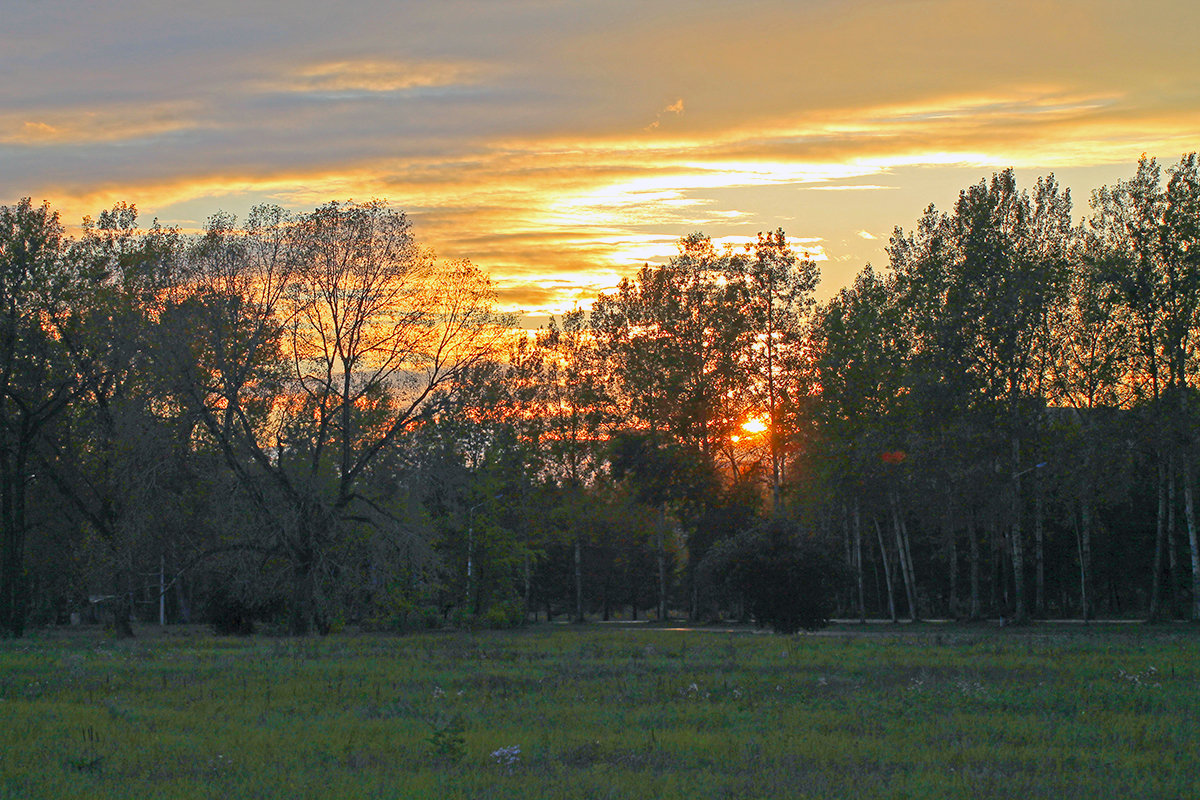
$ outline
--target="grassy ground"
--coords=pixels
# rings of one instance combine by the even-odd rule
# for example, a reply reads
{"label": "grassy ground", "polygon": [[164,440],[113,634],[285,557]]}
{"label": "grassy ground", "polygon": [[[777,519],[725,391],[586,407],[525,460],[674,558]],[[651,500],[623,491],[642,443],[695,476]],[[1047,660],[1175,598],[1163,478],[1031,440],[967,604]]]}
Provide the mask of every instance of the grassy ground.
{"label": "grassy ground", "polygon": [[225,639],[194,631],[114,641],[97,634],[46,635],[0,643],[0,798],[642,798],[789,797],[838,798],[1200,798],[1200,639],[1191,628],[1053,629],[998,630],[919,626],[801,637],[544,625],[518,632],[332,637],[320,640]]}

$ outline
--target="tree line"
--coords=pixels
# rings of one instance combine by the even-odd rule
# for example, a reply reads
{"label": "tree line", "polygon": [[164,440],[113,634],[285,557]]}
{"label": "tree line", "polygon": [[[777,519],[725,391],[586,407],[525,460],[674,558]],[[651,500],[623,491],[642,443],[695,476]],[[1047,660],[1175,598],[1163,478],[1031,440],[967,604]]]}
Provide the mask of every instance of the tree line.
{"label": "tree line", "polygon": [[218,213],[200,236],[138,223],[135,207],[118,203],[68,238],[56,212],[25,200],[0,210],[0,624],[6,636],[80,615],[101,617],[127,635],[133,618],[213,623],[221,631],[326,632],[348,624],[391,630],[448,624],[510,626],[532,618],[754,618],[784,631],[819,625],[832,616],[965,619],[1136,615],[1152,619],[1200,618],[1200,562],[1195,513],[1197,332],[1200,328],[1200,170],[1194,153],[1165,170],[1144,156],[1131,179],[1095,191],[1082,223],[1053,176],[1021,191],[1011,169],[963,190],[949,212],[930,206],[911,230],[895,229],[884,272],[868,266],[829,302],[816,303],[817,265],[777,230],[742,248],[719,248],[701,233],[683,237],[676,257],[640,272],[534,333],[498,311],[489,278],[468,262],[441,262],[414,240],[407,217],[383,202],[328,204],[303,215],[259,206],[243,221]]}

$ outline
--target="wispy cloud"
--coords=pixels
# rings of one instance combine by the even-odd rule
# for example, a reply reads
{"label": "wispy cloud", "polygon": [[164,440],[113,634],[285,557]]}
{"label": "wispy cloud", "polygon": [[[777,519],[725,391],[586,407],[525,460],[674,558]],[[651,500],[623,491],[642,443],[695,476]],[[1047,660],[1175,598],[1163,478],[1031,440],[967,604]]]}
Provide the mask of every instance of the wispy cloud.
{"label": "wispy cloud", "polygon": [[166,102],[157,103],[110,105],[82,104],[69,108],[32,108],[21,111],[0,111],[0,144],[45,148],[60,147],[86,143],[128,143],[194,128],[197,124],[198,104],[193,102]]}
{"label": "wispy cloud", "polygon": [[654,121],[644,128],[648,131],[659,128],[665,114],[669,114],[678,116],[684,114],[684,100],[681,98],[665,107],[658,112]]}
{"label": "wispy cloud", "polygon": [[261,82],[257,87],[269,91],[320,94],[394,93],[409,90],[473,84],[487,72],[481,64],[465,61],[401,61],[377,59],[361,59],[323,62],[302,66],[280,79]]}

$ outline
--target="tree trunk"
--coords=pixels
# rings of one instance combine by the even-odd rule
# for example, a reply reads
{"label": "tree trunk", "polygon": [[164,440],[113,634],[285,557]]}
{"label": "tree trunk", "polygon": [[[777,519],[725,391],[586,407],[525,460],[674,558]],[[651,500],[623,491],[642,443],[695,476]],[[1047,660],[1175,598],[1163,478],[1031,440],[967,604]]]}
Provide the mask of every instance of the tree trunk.
{"label": "tree trunk", "polygon": [[179,574],[173,582],[174,584],[175,597],[178,609],[178,618],[181,623],[186,624],[190,624],[191,620],[190,609],[190,603],[188,597],[188,592],[185,591],[185,584],[183,575]]}
{"label": "tree trunk", "polygon": [[1091,586],[1091,554],[1092,520],[1090,481],[1085,484],[1084,496],[1081,503],[1080,514],[1081,523],[1079,534],[1080,584],[1080,605],[1082,618],[1086,621],[1090,620],[1092,616]]}
{"label": "tree trunk", "polygon": [[1192,483],[1192,472],[1190,460],[1185,453],[1183,460],[1182,470],[1185,519],[1188,532],[1192,572],[1192,600],[1191,619],[1200,620],[1200,546],[1198,546],[1198,536],[1194,503],[1194,493]]}
{"label": "tree trunk", "polygon": [[663,622],[667,617],[667,588],[665,543],[666,533],[666,520],[665,505],[659,505],[659,517],[657,529],[657,546],[656,550],[658,579],[658,621]]}
{"label": "tree trunk", "polygon": [[[523,596],[525,616],[525,620],[528,621],[528,615],[531,609],[531,570],[529,554],[526,552],[523,558]],[[536,609],[532,609],[534,612],[536,623]]]}
{"label": "tree trunk", "polygon": [[907,530],[902,517],[897,496],[893,491],[891,495],[891,501],[895,534],[910,615],[912,621],[917,621],[919,617],[916,601],[915,581],[910,552],[909,553]]}
{"label": "tree trunk", "polygon": [[943,518],[943,535],[947,545],[947,551],[949,586],[948,612],[951,618],[957,618],[959,605],[958,592],[958,569],[957,538],[953,524],[951,502],[948,495],[946,507]]}
{"label": "tree trunk", "polygon": [[[848,507],[844,501],[840,506],[840,518],[844,552],[844,559],[848,571],[853,572],[854,567],[853,549],[850,518]],[[846,595],[839,593],[838,604],[842,610],[850,609],[853,605],[853,601],[849,598],[853,595],[853,589],[849,588]]]}
{"label": "tree trunk", "polygon": [[[914,561],[911,552],[911,539],[904,515],[900,512],[899,517],[900,530],[902,534],[903,553],[911,586],[912,596],[912,621],[920,621]],[[899,512],[899,503],[897,499],[897,509]]]}
{"label": "tree trunk", "polygon": [[611,598],[614,578],[613,571],[613,560],[609,555],[607,548],[605,548],[604,557],[606,564],[603,581],[601,583],[601,591],[602,619],[607,622],[611,617],[612,605]]}
{"label": "tree trunk", "polygon": [[311,554],[304,554],[296,559],[293,570],[293,588],[288,630],[291,636],[305,636],[316,630],[324,633],[316,612],[315,565]]}
{"label": "tree trunk", "polygon": [[970,585],[970,602],[969,619],[974,622],[982,618],[980,588],[980,554],[978,536],[974,513],[970,513],[968,520],[970,571],[969,577]]}
{"label": "tree trunk", "polygon": [[12,454],[6,454],[0,466],[0,531],[0,637],[10,636],[16,638],[23,636],[27,622],[28,590],[24,567],[25,533],[25,494],[26,482],[22,465],[23,459],[18,456],[14,465]]}
{"label": "tree trunk", "polygon": [[159,610],[158,614],[160,627],[166,627],[166,605],[165,598],[166,594],[165,577],[165,555],[160,555],[159,582],[158,602]]}
{"label": "tree trunk", "polygon": [[1019,468],[1020,445],[1018,440],[1014,438],[1012,442],[1012,483],[1010,543],[1011,548],[1014,592],[1014,603],[1013,622],[1018,624],[1026,621],[1027,613],[1025,600],[1024,571],[1024,548],[1021,520],[1021,486]]}
{"label": "tree trunk", "polygon": [[1175,513],[1177,502],[1175,495],[1175,467],[1171,465],[1169,480],[1166,484],[1166,585],[1171,605],[1170,614],[1172,619],[1177,619],[1180,614],[1180,564],[1178,564],[1178,543],[1174,540],[1178,529],[1175,520]]}
{"label": "tree trunk", "polygon": [[128,566],[118,566],[114,582],[114,597],[112,606],[113,626],[113,633],[117,638],[128,639],[134,637],[131,621],[132,608],[129,570]]}
{"label": "tree trunk", "polygon": [[1168,521],[1173,514],[1168,510],[1173,498],[1173,474],[1168,488],[1168,479],[1163,475],[1166,471],[1160,459],[1157,471],[1157,501],[1155,543],[1150,605],[1147,616],[1150,621],[1158,621],[1161,617],[1161,605],[1163,574],[1163,567],[1167,530],[1170,526]]}
{"label": "tree trunk", "polygon": [[858,594],[858,607],[860,622],[865,623],[865,591],[863,565],[862,533],[859,501],[856,497],[853,512],[854,542],[854,565]]}
{"label": "tree trunk", "polygon": [[1044,529],[1043,512],[1043,498],[1040,479],[1037,478],[1035,470],[1035,555],[1036,573],[1035,596],[1034,608],[1036,616],[1041,617],[1045,616],[1045,591]]}
{"label": "tree trunk", "polygon": [[877,518],[873,517],[872,519],[877,535],[878,544],[880,552],[880,559],[883,565],[887,596],[888,608],[889,615],[892,622],[897,622],[898,618],[895,605],[893,584],[890,565],[885,546],[884,538]]}
{"label": "tree trunk", "polygon": [[581,537],[577,534],[574,538],[573,558],[574,574],[575,606],[574,621],[581,624],[584,620],[582,585],[582,548]]}
{"label": "tree trunk", "polygon": [[19,516],[16,509],[19,501],[10,470],[6,468],[3,472],[3,484],[0,488],[0,558],[0,635],[18,637],[24,634],[25,616],[22,606],[24,572],[23,568],[24,552],[24,532],[18,521]]}

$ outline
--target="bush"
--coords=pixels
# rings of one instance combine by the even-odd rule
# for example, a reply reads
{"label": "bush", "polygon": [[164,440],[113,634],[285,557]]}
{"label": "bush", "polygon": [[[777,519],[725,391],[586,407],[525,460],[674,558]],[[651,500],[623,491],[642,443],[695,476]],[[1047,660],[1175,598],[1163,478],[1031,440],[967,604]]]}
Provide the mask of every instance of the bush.
{"label": "bush", "polygon": [[699,568],[709,580],[725,586],[741,595],[755,621],[782,633],[794,633],[800,630],[815,630],[827,625],[834,608],[837,593],[849,576],[835,549],[818,537],[801,530],[793,521],[774,518],[715,545],[709,552]]}
{"label": "bush", "polygon": [[482,622],[485,627],[493,629],[500,629],[518,627],[525,623],[525,613],[524,604],[520,599],[514,598],[505,601],[496,603],[488,607],[482,618]]}
{"label": "bush", "polygon": [[261,609],[230,592],[219,590],[209,595],[206,606],[206,618],[215,634],[245,636],[252,635],[255,631],[255,623],[262,619],[263,614]]}

